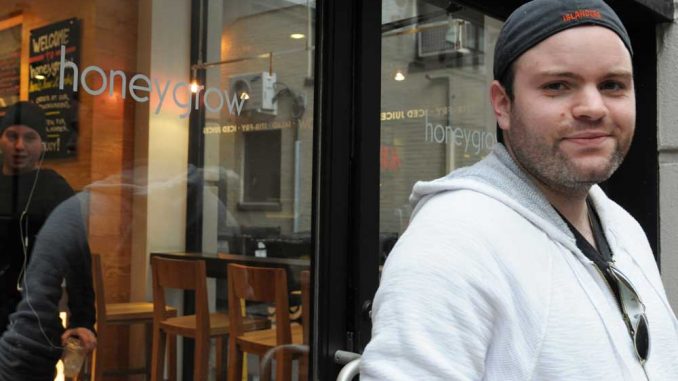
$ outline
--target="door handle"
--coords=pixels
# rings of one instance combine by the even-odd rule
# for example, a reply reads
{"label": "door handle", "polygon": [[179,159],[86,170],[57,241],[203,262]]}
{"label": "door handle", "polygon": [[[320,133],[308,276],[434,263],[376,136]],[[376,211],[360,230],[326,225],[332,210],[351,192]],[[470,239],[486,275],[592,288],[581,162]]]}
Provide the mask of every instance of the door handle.
{"label": "door handle", "polygon": [[355,353],[351,352],[338,350],[335,353],[334,357],[335,363],[339,364],[344,365],[336,379],[338,381],[350,381],[359,374],[360,354]]}

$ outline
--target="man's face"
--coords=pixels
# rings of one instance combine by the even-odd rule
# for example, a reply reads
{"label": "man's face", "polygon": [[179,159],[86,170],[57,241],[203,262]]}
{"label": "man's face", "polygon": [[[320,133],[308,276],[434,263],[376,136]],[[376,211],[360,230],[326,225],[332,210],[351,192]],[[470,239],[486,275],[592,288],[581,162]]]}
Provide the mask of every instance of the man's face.
{"label": "man's face", "polygon": [[26,172],[35,169],[41,155],[42,149],[42,140],[39,134],[33,129],[24,125],[14,125],[5,129],[0,137],[0,146],[3,156],[3,174],[14,174]]}
{"label": "man's face", "polygon": [[563,194],[584,193],[593,185],[608,179],[621,163],[630,146],[635,126],[635,100],[631,58],[621,39],[613,31],[597,26],[583,26],[569,29],[554,35],[524,53],[514,64],[514,100],[506,102],[507,113],[499,125],[505,130],[507,146],[512,155],[524,169],[549,189]]}

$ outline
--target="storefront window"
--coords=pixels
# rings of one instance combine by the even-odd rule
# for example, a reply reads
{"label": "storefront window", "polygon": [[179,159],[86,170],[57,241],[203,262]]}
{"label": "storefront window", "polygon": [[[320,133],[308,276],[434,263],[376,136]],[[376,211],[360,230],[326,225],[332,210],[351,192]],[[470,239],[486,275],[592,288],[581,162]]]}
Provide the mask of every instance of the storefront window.
{"label": "storefront window", "polygon": [[469,8],[453,7],[442,8],[430,2],[411,0],[384,0],[382,7],[381,147],[380,220],[380,242],[382,259],[388,254],[394,243],[407,227],[412,209],[408,199],[415,181],[439,178],[457,168],[473,164],[488,155],[496,141],[495,120],[488,101],[487,88],[492,79],[492,60],[494,45],[502,22]]}
{"label": "storefront window", "polygon": [[[275,283],[276,291],[284,286],[287,306],[274,308],[280,297],[265,306],[263,300],[239,301],[236,309],[257,324],[245,324],[245,330],[258,330],[273,351],[244,354],[241,371],[250,379],[274,368],[263,359],[283,361],[293,379],[307,379],[308,331],[311,231],[315,1],[302,0],[130,0],[95,2],[90,0],[21,2],[0,0],[0,101],[2,168],[0,179],[0,272],[3,289],[1,328],[29,291],[35,302],[23,316],[36,326],[29,340],[47,353],[60,350],[60,316],[67,326],[75,324],[94,330],[93,288],[102,303],[152,302],[153,296],[152,257],[205,262],[209,311],[226,313],[230,287],[256,286],[247,277],[235,286],[226,281],[228,264],[281,269],[287,282]],[[108,327],[98,307],[96,368],[107,369],[143,368],[146,338],[141,326]],[[179,340],[177,358],[179,379],[192,379],[194,345],[191,340]],[[181,314],[194,312],[192,293],[169,291],[165,300]],[[49,299],[60,294],[64,277],[69,301],[86,310],[85,317],[70,304]],[[288,333],[283,342],[276,340],[275,330],[289,319]],[[213,374],[218,363],[214,341],[207,366]],[[99,272],[90,272],[91,258],[100,258]],[[32,368],[50,372],[50,364],[38,363]],[[281,358],[276,351],[282,344],[291,345]],[[40,357],[40,351],[20,361],[32,362]],[[6,370],[0,359],[0,379]]]}

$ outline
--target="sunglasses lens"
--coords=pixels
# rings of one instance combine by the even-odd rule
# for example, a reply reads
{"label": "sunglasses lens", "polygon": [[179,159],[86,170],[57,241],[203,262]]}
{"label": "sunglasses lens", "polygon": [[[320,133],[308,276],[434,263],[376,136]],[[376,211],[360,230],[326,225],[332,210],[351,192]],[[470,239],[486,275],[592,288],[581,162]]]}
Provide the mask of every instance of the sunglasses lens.
{"label": "sunglasses lens", "polygon": [[644,314],[641,318],[637,328],[634,340],[635,347],[640,359],[644,361],[648,358],[649,346],[649,338],[648,325]]}
{"label": "sunglasses lens", "polygon": [[627,318],[634,335],[633,334],[634,347],[641,361],[647,360],[649,349],[649,334],[648,325],[645,314],[645,309],[629,280],[620,272],[615,268],[611,266],[610,272],[617,281],[619,287],[623,311]]}

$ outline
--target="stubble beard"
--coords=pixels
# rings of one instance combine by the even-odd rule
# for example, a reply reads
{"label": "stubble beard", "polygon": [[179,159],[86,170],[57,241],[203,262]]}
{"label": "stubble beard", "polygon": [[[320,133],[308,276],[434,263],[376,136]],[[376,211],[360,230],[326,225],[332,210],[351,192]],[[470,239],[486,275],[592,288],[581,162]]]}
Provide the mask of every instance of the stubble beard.
{"label": "stubble beard", "polygon": [[585,195],[593,185],[598,184],[608,179],[622,163],[630,144],[621,147],[619,141],[615,138],[613,151],[607,159],[604,168],[588,169],[580,169],[572,159],[566,156],[559,146],[561,141],[557,140],[549,144],[543,137],[533,136],[527,132],[519,115],[512,115],[511,120],[511,128],[509,135],[510,149],[519,165],[529,174],[548,188],[558,193],[566,195]]}

